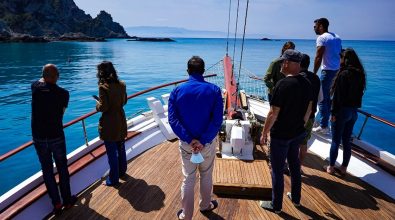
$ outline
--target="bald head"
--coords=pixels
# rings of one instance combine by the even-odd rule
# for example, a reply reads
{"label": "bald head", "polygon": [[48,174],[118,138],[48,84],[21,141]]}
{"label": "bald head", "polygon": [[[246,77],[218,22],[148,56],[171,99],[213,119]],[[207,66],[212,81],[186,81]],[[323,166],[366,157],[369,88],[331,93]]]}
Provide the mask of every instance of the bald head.
{"label": "bald head", "polygon": [[45,82],[49,83],[56,84],[57,81],[59,77],[59,73],[57,67],[53,64],[47,64],[43,67],[42,72],[42,76]]}

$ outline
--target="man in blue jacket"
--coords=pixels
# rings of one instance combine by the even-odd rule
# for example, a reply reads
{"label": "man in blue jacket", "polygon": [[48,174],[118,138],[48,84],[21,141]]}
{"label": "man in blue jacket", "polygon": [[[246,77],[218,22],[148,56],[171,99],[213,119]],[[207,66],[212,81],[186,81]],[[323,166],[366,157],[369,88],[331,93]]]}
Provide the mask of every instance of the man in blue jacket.
{"label": "man in blue jacket", "polygon": [[[185,83],[175,88],[172,92],[169,99],[168,117],[170,125],[175,133],[180,138],[180,150],[182,161],[182,170],[184,177],[181,189],[182,205],[182,209],[177,213],[178,219],[192,219],[194,211],[194,188],[196,180],[196,171],[199,170],[200,176],[200,212],[208,212],[214,210],[218,205],[217,201],[211,200],[212,186],[212,174],[214,163],[217,141],[216,136],[222,124],[223,110],[223,106],[221,90],[218,86],[205,81],[203,76],[205,65],[203,59],[197,56],[193,56],[188,62],[188,68],[189,80]],[[195,164],[190,161],[192,153],[200,152],[205,160],[199,164]]]}

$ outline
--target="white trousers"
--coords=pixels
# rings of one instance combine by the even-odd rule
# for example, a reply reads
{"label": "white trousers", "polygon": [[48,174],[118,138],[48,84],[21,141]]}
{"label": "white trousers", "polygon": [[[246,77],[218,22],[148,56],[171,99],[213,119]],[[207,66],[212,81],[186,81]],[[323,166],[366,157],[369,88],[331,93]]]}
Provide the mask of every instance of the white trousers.
{"label": "white trousers", "polygon": [[180,141],[180,150],[182,162],[182,170],[184,178],[181,188],[182,209],[186,220],[191,220],[194,212],[194,190],[196,179],[196,171],[199,170],[200,178],[200,203],[199,201],[200,210],[204,210],[210,207],[211,197],[213,185],[212,178],[217,141],[216,137],[212,142],[205,145],[201,152],[204,159],[204,162],[197,164],[192,163],[190,160],[192,154],[191,147],[188,143]]}

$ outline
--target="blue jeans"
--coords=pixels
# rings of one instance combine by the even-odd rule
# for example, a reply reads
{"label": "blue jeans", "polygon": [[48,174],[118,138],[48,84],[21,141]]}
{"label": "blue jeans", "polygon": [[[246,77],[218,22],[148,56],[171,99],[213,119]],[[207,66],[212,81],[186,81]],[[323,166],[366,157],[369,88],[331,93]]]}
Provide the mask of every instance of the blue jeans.
{"label": "blue jeans", "polygon": [[358,117],[356,108],[343,107],[340,112],[336,117],[336,121],[331,123],[332,129],[332,141],[330,151],[330,166],[334,166],[338,155],[338,151],[341,139],[342,140],[343,152],[343,159],[342,166],[347,167],[349,163],[351,156],[351,136],[353,129],[355,123]]}
{"label": "blue jeans", "polygon": [[41,165],[43,176],[44,182],[53,205],[62,204],[59,196],[59,192],[54,175],[53,170],[53,165],[52,156],[54,160],[59,174],[59,186],[62,199],[64,204],[68,204],[71,198],[70,183],[70,179],[68,169],[66,154],[66,146],[64,137],[53,139],[34,139],[34,145]]}
{"label": "blue jeans", "polygon": [[109,175],[106,180],[106,185],[111,186],[115,185],[119,183],[119,177],[125,175],[127,168],[126,153],[125,148],[124,141],[113,142],[111,141],[104,141],[108,158],[108,162],[110,167],[110,170]]}
{"label": "blue jeans", "polygon": [[324,128],[328,127],[329,118],[330,114],[331,103],[330,96],[330,89],[332,85],[333,80],[338,70],[322,70],[320,79],[321,81],[322,90],[323,94],[323,100],[319,103],[320,121],[320,125],[323,129]]}
{"label": "blue jeans", "polygon": [[270,157],[272,169],[272,201],[274,210],[282,210],[282,204],[284,188],[284,169],[285,161],[287,158],[288,161],[291,179],[291,190],[292,198],[294,203],[299,203],[301,198],[301,169],[299,157],[299,146],[307,134],[304,131],[303,133],[293,138],[289,139],[278,139],[271,137],[270,148]]}

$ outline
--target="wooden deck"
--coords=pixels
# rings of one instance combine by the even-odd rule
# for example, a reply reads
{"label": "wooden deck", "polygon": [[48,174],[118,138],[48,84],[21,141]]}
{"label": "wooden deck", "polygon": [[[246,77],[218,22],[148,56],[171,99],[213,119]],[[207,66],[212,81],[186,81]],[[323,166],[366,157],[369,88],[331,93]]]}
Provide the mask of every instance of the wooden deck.
{"label": "wooden deck", "polygon": [[[176,213],[180,208],[180,188],[182,179],[181,164],[178,148],[178,142],[166,142],[146,152],[128,163],[128,175],[118,188],[108,187],[101,185],[101,181],[93,185],[79,196],[79,200],[75,207],[64,212],[58,219],[176,219]],[[395,201],[382,193],[353,176],[348,176],[343,179],[336,176],[329,175],[322,171],[323,162],[319,157],[309,154],[306,159],[306,165],[303,169],[304,173],[302,180],[302,206],[297,210],[284,195],[282,214],[278,215],[260,208],[257,200],[253,200],[237,198],[218,198],[219,206],[212,215],[204,216],[195,208],[194,219],[323,219],[395,219]],[[290,178],[285,176],[285,192],[290,191]],[[198,207],[198,184],[195,186],[195,207]]]}
{"label": "wooden deck", "polygon": [[257,198],[269,200],[271,199],[271,178],[267,160],[257,159],[253,161],[245,161],[234,159],[228,159],[216,158],[213,173],[213,193],[223,196],[247,196],[255,199]]}

